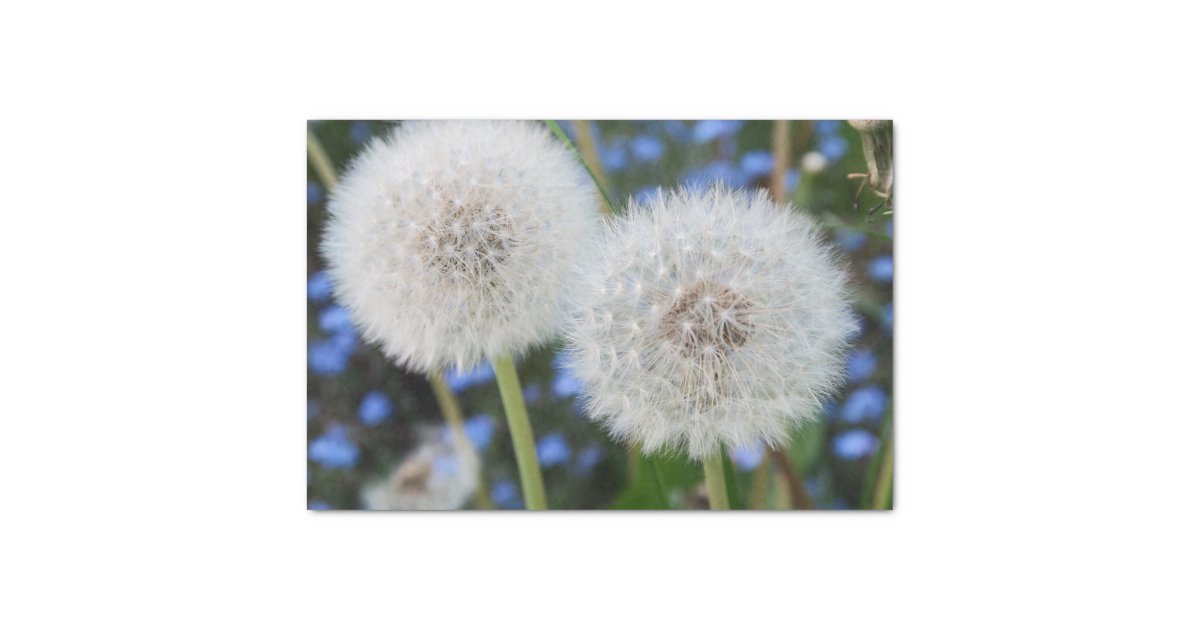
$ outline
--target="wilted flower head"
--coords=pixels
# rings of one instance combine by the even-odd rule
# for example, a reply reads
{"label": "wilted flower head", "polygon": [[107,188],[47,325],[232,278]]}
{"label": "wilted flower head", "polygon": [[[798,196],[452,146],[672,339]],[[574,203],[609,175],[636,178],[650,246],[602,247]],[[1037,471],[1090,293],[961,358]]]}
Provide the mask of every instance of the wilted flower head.
{"label": "wilted flower head", "polygon": [[640,204],[635,202],[603,237],[597,259],[581,269],[582,289],[569,339],[571,351],[570,365],[583,382],[589,412],[617,437],[639,443],[647,453],[663,448],[686,451],[692,458],[704,459],[720,446],[748,447],[760,439],[775,447],[785,442],[792,427],[821,414],[821,402],[842,383],[848,339],[857,326],[847,294],[847,273],[811,221],[786,206],[772,202],[766,194],[711,188],[707,192],[683,191],[660,196]]}
{"label": "wilted flower head", "polygon": [[346,306],[367,340],[380,343],[388,356],[425,372],[473,365],[486,358],[520,353],[551,336],[561,322],[572,262],[583,256],[600,224],[596,191],[585,170],[544,127],[526,121],[426,121],[405,123],[384,139],[374,141],[354,162],[331,197],[329,221],[322,245],[338,300]]}
{"label": "wilted flower head", "polygon": [[431,432],[416,450],[405,457],[387,479],[365,487],[362,493],[363,502],[368,510],[451,510],[460,508],[471,497],[477,486],[480,466],[477,454],[466,439],[441,436]]}

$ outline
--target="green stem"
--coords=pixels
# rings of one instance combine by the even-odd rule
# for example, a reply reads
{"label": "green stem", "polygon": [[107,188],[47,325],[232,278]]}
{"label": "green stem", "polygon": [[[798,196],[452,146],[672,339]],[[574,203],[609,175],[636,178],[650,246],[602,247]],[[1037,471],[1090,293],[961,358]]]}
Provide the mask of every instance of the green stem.
{"label": "green stem", "polygon": [[882,457],[878,474],[878,479],[875,487],[871,506],[872,510],[884,510],[888,509],[892,493],[892,484],[894,461],[894,446],[893,437],[889,431],[885,438]]}
{"label": "green stem", "polygon": [[714,454],[706,458],[703,464],[707,491],[711,510],[726,510],[730,509],[725,480],[722,452],[718,449]]}
{"label": "green stem", "polygon": [[493,359],[493,365],[508,423],[518,467],[526,509],[547,510],[547,505],[544,486],[537,458],[534,439],[518,376],[512,358],[507,355]]}
{"label": "green stem", "polygon": [[607,215],[611,215],[615,210],[615,205],[606,188],[602,183],[596,172],[593,171],[584,157],[557,123],[555,120],[545,120],[545,122],[551,130],[576,156],[596,185],[604,200],[606,205],[605,209]]}
{"label": "green stem", "polygon": [[318,177],[327,190],[331,191],[336,184],[337,178],[336,171],[331,160],[324,148],[310,128],[307,132],[307,142],[308,156]]}

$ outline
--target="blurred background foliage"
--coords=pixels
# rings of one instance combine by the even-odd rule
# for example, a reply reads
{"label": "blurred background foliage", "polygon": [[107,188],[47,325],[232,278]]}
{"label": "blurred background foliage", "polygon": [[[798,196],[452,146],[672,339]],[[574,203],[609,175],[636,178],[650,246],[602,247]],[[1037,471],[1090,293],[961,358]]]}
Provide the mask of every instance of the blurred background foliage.
{"label": "blurred background foliage", "polygon": [[[847,175],[867,172],[859,134],[844,121],[792,121],[787,127],[788,149],[778,191],[824,226],[852,268],[861,328],[848,361],[848,383],[839,396],[826,404],[822,420],[808,424],[785,451],[816,509],[891,508],[891,471],[893,227],[887,208],[868,214],[879,200]],[[307,184],[308,438],[307,484],[309,509],[360,509],[362,485],[382,479],[416,444],[423,427],[444,426],[428,379],[394,366],[378,349],[362,342],[343,308],[334,302],[318,251],[328,194],[310,159]],[[560,367],[558,342],[525,355],[518,363],[551,509],[705,508],[701,467],[678,457],[644,458],[611,440],[581,412],[578,382]],[[769,188],[776,165],[772,121],[622,121],[556,122],[583,154],[619,208],[629,199],[653,195],[658,187],[726,185]],[[498,392],[490,365],[445,376],[466,414],[466,433],[481,455],[483,489],[495,508],[522,508],[517,471]],[[781,462],[760,445],[728,453],[727,473],[733,507],[762,509],[796,508]],[[398,121],[312,121],[308,128],[321,142],[339,174],[365,144]]]}

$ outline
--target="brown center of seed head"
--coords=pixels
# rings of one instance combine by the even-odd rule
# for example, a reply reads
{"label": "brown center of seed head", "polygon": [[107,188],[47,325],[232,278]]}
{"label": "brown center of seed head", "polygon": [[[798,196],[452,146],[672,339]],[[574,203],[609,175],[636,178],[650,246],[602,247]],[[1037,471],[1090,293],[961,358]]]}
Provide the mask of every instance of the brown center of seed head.
{"label": "brown center of seed head", "polygon": [[693,358],[724,358],[743,345],[754,330],[749,318],[750,301],[729,287],[717,286],[704,282],[691,285],[669,308],[662,321],[662,331],[672,341],[683,355]]}
{"label": "brown center of seed head", "polygon": [[440,193],[435,197],[440,208],[425,229],[423,258],[429,267],[445,275],[476,281],[488,282],[508,256],[512,243],[512,222],[505,211],[490,204],[481,195],[471,195],[465,198],[456,198]]}

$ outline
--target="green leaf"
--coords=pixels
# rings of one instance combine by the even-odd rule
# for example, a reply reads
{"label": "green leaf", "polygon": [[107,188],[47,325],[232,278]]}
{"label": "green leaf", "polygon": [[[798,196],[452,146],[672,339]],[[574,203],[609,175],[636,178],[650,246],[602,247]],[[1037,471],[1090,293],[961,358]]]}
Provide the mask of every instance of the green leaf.
{"label": "green leaf", "polygon": [[670,495],[681,492],[685,494],[693,489],[702,476],[699,467],[685,458],[665,455],[647,456],[643,455],[639,459],[636,475],[629,485],[613,502],[612,509],[670,509]]}

